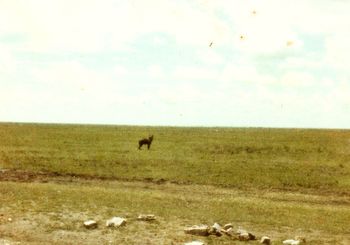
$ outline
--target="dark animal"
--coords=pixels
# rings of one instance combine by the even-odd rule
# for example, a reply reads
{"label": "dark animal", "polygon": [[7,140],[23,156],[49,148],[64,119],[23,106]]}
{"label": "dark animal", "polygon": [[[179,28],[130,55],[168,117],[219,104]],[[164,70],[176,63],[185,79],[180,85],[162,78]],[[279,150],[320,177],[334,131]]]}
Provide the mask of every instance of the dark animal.
{"label": "dark animal", "polygon": [[153,140],[153,135],[151,135],[148,139],[146,138],[139,140],[139,149],[138,147],[139,151],[144,144],[147,145],[149,151],[152,142]]}

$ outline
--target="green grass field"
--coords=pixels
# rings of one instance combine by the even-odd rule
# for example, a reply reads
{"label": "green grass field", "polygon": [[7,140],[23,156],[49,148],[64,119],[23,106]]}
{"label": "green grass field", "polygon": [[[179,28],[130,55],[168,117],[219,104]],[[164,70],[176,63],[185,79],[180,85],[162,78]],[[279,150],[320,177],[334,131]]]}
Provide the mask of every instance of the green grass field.
{"label": "green grass field", "polygon": [[[186,241],[201,239],[208,244],[242,244],[225,237],[198,238],[183,234],[183,227],[203,223],[209,224],[229,222],[253,231],[259,236],[270,235],[275,244],[281,244],[281,240],[300,235],[308,236],[308,244],[350,244],[350,234],[348,230],[350,215],[350,130],[282,129],[247,128],[193,128],[38,124],[0,123],[0,169],[24,170],[31,173],[55,173],[59,177],[42,181],[0,181],[0,238],[32,244],[88,244],[141,244],[181,244]],[[130,216],[130,224],[120,230],[106,230],[103,225],[94,231],[86,231],[80,224],[90,217],[103,221],[114,215]],[[138,223],[132,219],[140,213],[153,213],[160,218],[157,224]],[[138,150],[138,139],[154,134],[154,141],[150,149]]]}

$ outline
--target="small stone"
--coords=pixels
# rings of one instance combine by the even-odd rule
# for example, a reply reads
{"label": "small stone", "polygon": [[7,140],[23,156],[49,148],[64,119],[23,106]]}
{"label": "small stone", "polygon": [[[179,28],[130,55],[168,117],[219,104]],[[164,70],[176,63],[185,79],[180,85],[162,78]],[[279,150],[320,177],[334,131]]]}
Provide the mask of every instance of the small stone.
{"label": "small stone", "polygon": [[84,227],[86,227],[88,229],[93,229],[97,228],[97,222],[93,220],[89,220],[84,222]]}
{"label": "small stone", "polygon": [[241,228],[239,228],[236,232],[236,234],[240,235],[238,234],[249,233],[247,231]]}
{"label": "small stone", "polygon": [[186,243],[183,245],[204,245],[206,244],[200,241],[193,241],[191,242]]}
{"label": "small stone", "polygon": [[215,224],[210,228],[209,232],[211,235],[222,236],[221,230],[222,230],[221,226],[217,223],[213,223]]}
{"label": "small stone", "polygon": [[230,223],[226,224],[225,224],[223,228],[224,230],[228,230],[229,228],[233,228],[233,225]]}
{"label": "small stone", "polygon": [[119,227],[125,225],[127,220],[124,218],[116,217],[114,217],[109,220],[107,220],[106,225],[108,227]]}
{"label": "small stone", "polygon": [[209,232],[210,228],[206,225],[197,225],[187,228],[185,228],[184,231],[186,234],[189,234],[203,236],[209,236],[210,234]]}
{"label": "small stone", "polygon": [[241,241],[249,241],[250,240],[249,233],[245,232],[247,233],[241,233],[238,235],[238,239]]}
{"label": "small stone", "polygon": [[221,229],[221,228],[220,224],[216,223],[213,223],[215,224],[211,227],[214,229],[218,231],[222,230]]}
{"label": "small stone", "polygon": [[269,237],[265,236],[263,236],[260,241],[261,244],[270,245],[271,243],[271,239]]}
{"label": "small stone", "polygon": [[290,239],[286,239],[288,240],[284,240],[283,243],[285,245],[299,245],[300,243],[300,241],[298,240]]}
{"label": "small stone", "polygon": [[242,229],[238,229],[237,231],[238,237],[239,240],[244,241],[254,240],[256,239],[255,235],[252,234],[252,233],[245,231],[247,230]]}
{"label": "small stone", "polygon": [[233,229],[234,228],[228,228],[227,230],[223,229],[220,231],[226,235],[231,237],[236,236],[236,234]]}
{"label": "small stone", "polygon": [[143,221],[152,221],[156,219],[155,216],[156,215],[149,214],[147,215],[139,215],[137,219]]}
{"label": "small stone", "polygon": [[256,240],[256,236],[249,232],[248,234],[251,241],[252,240]]}

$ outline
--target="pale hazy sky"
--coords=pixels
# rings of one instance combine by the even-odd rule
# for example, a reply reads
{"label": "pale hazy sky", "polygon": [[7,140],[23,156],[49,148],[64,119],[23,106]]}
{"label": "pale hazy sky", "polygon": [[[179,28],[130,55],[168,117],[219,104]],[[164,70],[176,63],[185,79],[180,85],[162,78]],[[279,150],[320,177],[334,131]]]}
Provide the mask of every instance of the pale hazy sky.
{"label": "pale hazy sky", "polygon": [[350,1],[330,0],[152,0],[49,0],[0,0],[0,121],[158,125],[201,126],[317,127],[328,128],[350,128]]}

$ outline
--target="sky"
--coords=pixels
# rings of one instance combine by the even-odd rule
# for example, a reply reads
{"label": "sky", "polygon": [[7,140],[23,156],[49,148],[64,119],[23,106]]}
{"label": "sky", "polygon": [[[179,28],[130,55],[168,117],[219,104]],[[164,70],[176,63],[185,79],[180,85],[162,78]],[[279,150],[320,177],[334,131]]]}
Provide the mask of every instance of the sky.
{"label": "sky", "polygon": [[13,122],[78,123],[101,124],[195,126],[336,128],[350,128],[350,1],[341,0],[148,0],[0,0],[0,121]]}

